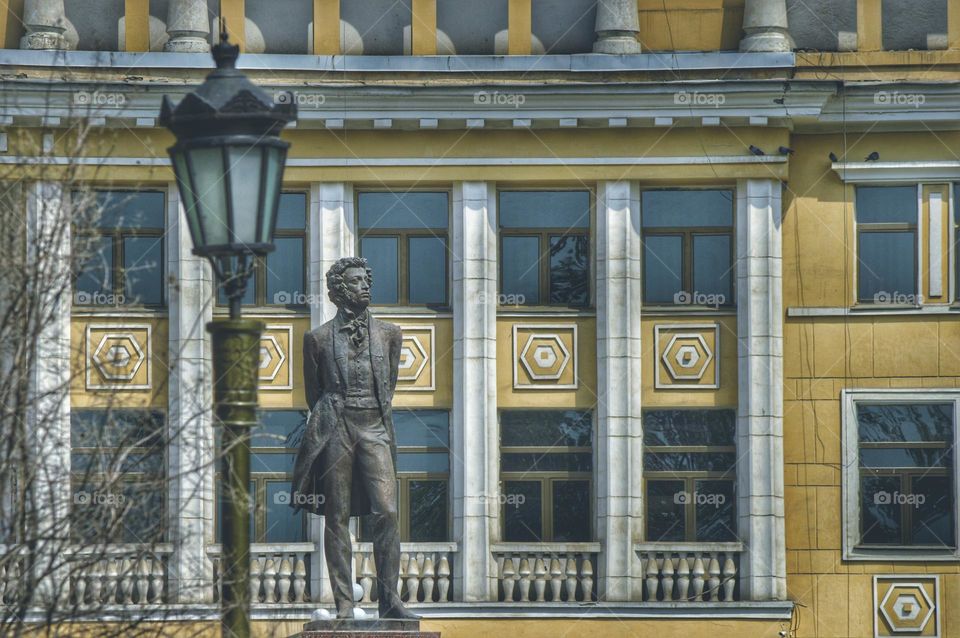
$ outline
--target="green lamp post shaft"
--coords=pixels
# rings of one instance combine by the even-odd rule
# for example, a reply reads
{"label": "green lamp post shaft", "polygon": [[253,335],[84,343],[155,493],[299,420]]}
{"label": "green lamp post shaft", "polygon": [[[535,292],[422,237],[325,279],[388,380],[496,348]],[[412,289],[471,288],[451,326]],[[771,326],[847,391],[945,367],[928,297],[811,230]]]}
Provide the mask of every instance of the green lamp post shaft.
{"label": "green lamp post shaft", "polygon": [[212,337],[215,415],[218,425],[222,427],[221,479],[224,496],[220,505],[222,538],[221,583],[222,634],[226,638],[248,638],[250,634],[249,613],[251,601],[250,570],[250,529],[251,501],[249,492],[250,470],[250,428],[257,424],[257,394],[260,339],[264,326],[260,321],[232,319],[212,322],[206,326]]}

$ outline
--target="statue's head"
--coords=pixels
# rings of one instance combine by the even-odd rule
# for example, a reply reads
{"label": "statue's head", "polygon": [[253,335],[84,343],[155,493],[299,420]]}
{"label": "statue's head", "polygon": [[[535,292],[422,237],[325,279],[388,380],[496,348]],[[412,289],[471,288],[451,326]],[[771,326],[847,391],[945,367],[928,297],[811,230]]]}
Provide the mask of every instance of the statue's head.
{"label": "statue's head", "polygon": [[365,258],[359,257],[346,257],[337,260],[326,273],[326,280],[329,299],[339,308],[345,307],[354,312],[361,312],[369,305],[371,297],[370,292],[372,284],[372,272]]}

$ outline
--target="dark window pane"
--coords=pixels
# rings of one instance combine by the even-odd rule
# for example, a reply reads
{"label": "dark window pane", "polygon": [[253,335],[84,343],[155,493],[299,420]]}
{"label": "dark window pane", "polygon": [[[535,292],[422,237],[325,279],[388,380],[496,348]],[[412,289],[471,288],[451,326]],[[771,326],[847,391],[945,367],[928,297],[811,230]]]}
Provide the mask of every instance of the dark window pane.
{"label": "dark window pane", "polygon": [[916,186],[901,186],[891,187],[885,186],[873,187],[859,186],[856,190],[856,217],[858,223],[899,223],[916,224],[918,216],[917,208],[918,204],[918,192]]}
{"label": "dark window pane", "polygon": [[673,453],[644,453],[644,471],[655,472],[701,471],[733,473],[737,455],[733,453],[689,453],[675,452]]}
{"label": "dark window pane", "polygon": [[573,306],[586,306],[589,300],[589,241],[586,235],[550,236],[550,302],[556,304],[567,304]]}
{"label": "dark window pane", "polygon": [[165,486],[161,480],[145,483],[123,482],[120,487],[123,498],[123,514],[122,537],[123,542],[132,543],[142,543],[159,541],[163,539],[164,516],[164,500],[163,495]]}
{"label": "dark window pane", "polygon": [[71,444],[73,448],[162,447],[164,417],[162,413],[143,410],[72,410],[71,415]]}
{"label": "dark window pane", "polygon": [[449,412],[441,410],[398,410],[393,411],[393,420],[398,446],[448,447],[449,439]]}
{"label": "dark window pane", "polygon": [[501,267],[502,277],[500,294],[507,296],[514,296],[518,299],[517,303],[536,304],[540,302],[539,294],[540,258],[539,238],[535,236],[505,236],[502,238]]}
{"label": "dark window pane", "polygon": [[361,238],[361,256],[365,257],[374,275],[372,290],[372,304],[397,304],[399,300],[399,291],[398,284],[399,272],[398,237],[374,237]]}
{"label": "dark window pane", "polygon": [[286,453],[260,452],[258,453],[252,453],[250,462],[251,468],[250,472],[292,474],[295,455]]}
{"label": "dark window pane", "polygon": [[93,239],[83,238],[79,244],[80,250],[90,253],[80,268],[79,273],[75,286],[75,303],[82,305],[101,305],[109,303],[111,306],[116,301],[112,295],[113,281],[112,273],[113,255],[113,248],[112,237],[106,236]]}
{"label": "dark window pane", "polygon": [[164,282],[163,265],[163,240],[159,237],[125,237],[123,241],[124,263],[124,303],[131,304],[157,305],[163,303],[163,286]]}
{"label": "dark window pane", "polygon": [[733,226],[733,192],[728,190],[660,190],[643,192],[641,205],[642,225],[646,227],[722,227]]}
{"label": "dark window pane", "polygon": [[591,530],[590,481],[557,480],[552,482],[553,540],[559,542],[567,542],[588,541],[592,539]]}
{"label": "dark window pane", "polygon": [[504,541],[509,542],[529,541],[538,542],[542,540],[541,482],[537,481],[506,481],[504,485]]}
{"label": "dark window pane", "polygon": [[449,470],[449,454],[445,452],[439,453],[402,452],[397,454],[397,466],[396,470],[399,472],[414,472],[447,473]]}
{"label": "dark window pane", "polygon": [[586,447],[592,444],[592,422],[591,413],[568,410],[564,411],[524,410],[520,411],[503,411],[500,416],[502,446]]}
{"label": "dark window pane", "polygon": [[954,506],[952,482],[952,476],[928,476],[915,478],[912,482],[913,503],[907,503],[914,508],[912,516],[912,540],[913,544],[955,546]]}
{"label": "dark window pane", "polygon": [[643,413],[644,446],[687,446],[698,445],[731,446],[735,444],[735,412],[731,410],[650,410]]}
{"label": "dark window pane", "polygon": [[305,229],[306,201],[306,195],[302,193],[281,193],[277,215],[276,229],[301,230]]}
{"label": "dark window pane", "polygon": [[588,191],[501,191],[499,198],[499,222],[501,228],[589,228],[590,212],[590,197]]}
{"label": "dark window pane", "polygon": [[447,482],[432,480],[412,480],[408,482],[410,510],[409,514],[410,528],[409,541],[414,542],[437,542],[447,540]]}
{"label": "dark window pane", "polygon": [[576,472],[590,472],[592,468],[592,453],[579,453],[531,452],[529,453],[503,453],[501,459],[503,472],[563,471]]}
{"label": "dark window pane", "polygon": [[863,544],[901,544],[901,507],[895,500],[893,495],[901,491],[900,477],[894,476],[875,476],[861,475],[861,536]]}
{"label": "dark window pane", "polygon": [[951,450],[942,448],[860,448],[860,466],[864,468],[900,468],[923,467],[949,467],[952,459]]}
{"label": "dark window pane", "polygon": [[857,404],[858,434],[860,442],[949,442],[953,440],[953,404],[921,404],[905,405],[883,404]]}
{"label": "dark window pane", "polygon": [[[221,527],[223,516],[223,509],[227,504],[223,494],[223,484],[218,475],[216,483],[217,508],[215,518],[215,534],[216,542],[222,542],[222,532]],[[255,526],[255,514],[251,511],[249,531],[249,537],[252,542],[260,542],[256,535]],[[253,496],[256,492],[255,483],[251,482],[249,485],[249,493]],[[262,508],[262,504],[256,503],[254,508],[258,509]]]}
{"label": "dark window pane", "polygon": [[859,236],[858,275],[858,297],[860,301],[875,303],[904,303],[910,301],[901,299],[906,296],[916,295],[916,231],[883,232],[860,231]]}
{"label": "dark window pane", "polygon": [[304,271],[304,238],[284,237],[275,237],[274,242],[276,250],[268,254],[266,260],[266,303],[280,305],[304,305],[305,300]]}
{"label": "dark window pane", "polygon": [[701,303],[700,299],[703,295],[715,297],[708,301],[709,305],[723,305],[733,303],[731,283],[733,268],[731,257],[731,237],[727,235],[693,235],[693,287],[697,297],[693,299],[693,303]]}
{"label": "dark window pane", "polygon": [[448,227],[448,194],[440,192],[421,192],[401,193],[379,192],[364,192],[358,194],[359,225],[361,229],[439,229]]}
{"label": "dark window pane", "polygon": [[673,541],[685,541],[684,481],[675,481],[646,480],[647,501],[646,532],[646,540],[650,542]]}
{"label": "dark window pane", "polygon": [[653,303],[675,303],[675,297],[682,289],[683,260],[682,251],[683,240],[681,236],[666,235],[646,235],[643,240],[644,248],[644,300]]}
{"label": "dark window pane", "polygon": [[409,286],[409,304],[446,304],[447,288],[446,257],[446,242],[442,237],[410,237],[408,248],[409,262],[408,266]]}
{"label": "dark window pane", "polygon": [[294,513],[293,509],[290,505],[290,481],[266,481],[266,526],[264,542],[272,543],[301,542],[306,540],[303,518],[303,512]]}
{"label": "dark window pane", "polygon": [[306,422],[307,412],[296,410],[264,410],[259,413],[259,425],[251,430],[251,447],[265,447],[294,448],[299,447],[302,437]]}
{"label": "dark window pane", "polygon": [[164,218],[164,194],[159,192],[98,191],[95,200],[100,213],[97,225],[102,228],[138,228],[163,229],[165,225]]}
{"label": "dark window pane", "polygon": [[697,480],[695,482],[696,540],[702,542],[713,541],[717,542],[736,541],[736,531],[734,482],[730,480]]}

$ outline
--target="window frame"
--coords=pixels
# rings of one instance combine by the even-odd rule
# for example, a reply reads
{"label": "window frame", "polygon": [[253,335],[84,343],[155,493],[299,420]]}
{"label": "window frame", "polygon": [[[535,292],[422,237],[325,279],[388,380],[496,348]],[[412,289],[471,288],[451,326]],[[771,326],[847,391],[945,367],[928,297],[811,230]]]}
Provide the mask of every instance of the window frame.
{"label": "window frame", "polygon": [[[510,481],[539,482],[541,493],[541,537],[539,541],[517,541],[506,539],[506,509],[509,505],[504,497],[499,499],[500,535],[502,541],[508,543],[551,543],[555,542],[588,543],[597,541],[597,527],[595,522],[596,504],[596,481],[594,477],[597,465],[596,454],[596,412],[592,409],[570,408],[499,408],[498,413],[498,489],[500,495],[507,495],[505,484]],[[505,412],[551,412],[573,411],[589,415],[591,422],[591,446],[558,446],[547,444],[539,446],[505,446],[501,444],[501,415]],[[584,481],[588,482],[589,504],[590,535],[588,539],[572,541],[555,541],[553,514],[553,483],[558,481]],[[588,472],[558,471],[502,471],[502,455],[507,453],[521,453],[564,454],[587,453],[591,454],[592,471]]]}
{"label": "window frame", "polygon": [[[681,291],[691,295],[696,292],[693,279],[695,267],[694,237],[699,236],[726,236],[730,239],[729,296],[727,303],[715,307],[699,304],[682,304],[663,302],[647,301],[647,292],[645,284],[645,274],[641,283],[643,288],[642,303],[644,307],[676,310],[689,309],[701,310],[732,309],[736,308],[737,282],[737,189],[735,185],[704,185],[688,187],[660,187],[652,185],[641,188],[639,195],[640,209],[640,229],[641,241],[640,256],[642,273],[647,273],[647,262],[646,239],[648,235],[657,236],[681,236]],[[670,191],[679,192],[702,191],[728,191],[731,195],[731,226],[685,226],[653,227],[647,228],[644,224],[643,193],[653,191]]]}
{"label": "window frame", "polygon": [[955,562],[960,561],[960,517],[958,513],[958,491],[960,487],[960,474],[956,455],[953,460],[953,499],[954,543],[956,547],[951,548],[893,545],[887,547],[875,545],[865,546],[860,544],[861,526],[861,508],[859,452],[860,446],[857,413],[857,404],[953,404],[954,414],[953,432],[955,444],[958,439],[958,416],[960,412],[960,390],[924,389],[844,389],[841,393],[841,421],[842,439],[841,462],[842,526],[843,559],[854,561],[922,561]]}
{"label": "window frame", "polygon": [[[420,187],[406,189],[402,188],[373,188],[357,187],[354,191],[354,227],[356,231],[356,256],[362,256],[362,240],[367,237],[396,238],[398,242],[397,295],[397,304],[371,304],[371,308],[395,309],[400,308],[414,308],[441,311],[448,311],[452,309],[452,285],[450,247],[453,206],[453,194],[451,189],[444,187],[440,188]],[[387,228],[363,229],[360,225],[360,195],[364,193],[390,193],[396,195],[402,195],[410,193],[444,193],[447,197],[447,228]],[[427,238],[442,239],[444,243],[445,270],[444,293],[445,301],[441,304],[414,304],[409,301],[410,276],[409,261],[409,238]],[[374,273],[374,282],[378,273]]]}
{"label": "window frame", "polygon": [[[852,219],[855,244],[852,293],[855,307],[889,307],[914,308],[923,304],[923,278],[922,270],[924,234],[923,221],[923,189],[925,184],[935,184],[939,182],[906,182],[883,182],[853,183],[852,207],[853,211]],[[874,233],[910,231],[914,233],[913,283],[915,287],[913,297],[922,303],[914,304],[877,303],[874,299],[866,300],[860,299],[859,283],[861,278],[860,270],[863,265],[861,258],[861,231]],[[913,224],[901,223],[862,223],[858,221],[857,190],[861,188],[889,188],[892,187],[916,187],[916,216]]]}
{"label": "window frame", "polygon": [[[498,293],[497,306],[499,310],[512,310],[538,308],[555,310],[561,308],[579,311],[588,311],[595,308],[595,298],[596,250],[594,229],[596,225],[596,195],[595,188],[591,186],[528,186],[522,185],[505,185],[496,189],[497,275],[497,289]],[[501,209],[501,194],[505,192],[587,192],[589,209],[586,227],[567,228],[561,227],[531,227],[503,228],[500,223]],[[587,263],[586,277],[588,290],[586,303],[582,305],[573,305],[569,303],[553,303],[549,302],[551,278],[550,255],[550,237],[555,235],[568,236],[585,236],[589,252]],[[537,237],[539,246],[539,264],[538,283],[540,300],[535,304],[501,304],[511,293],[505,292],[503,286],[503,239],[510,236],[515,237]]]}
{"label": "window frame", "polygon": [[[86,191],[83,187],[72,190],[68,195],[72,200],[77,192],[87,192],[95,197],[99,193],[160,193],[163,198],[162,212],[163,226],[145,229],[129,226],[102,227],[96,226],[80,229],[71,223],[71,232],[73,236],[94,242],[99,238],[110,237],[112,260],[110,267],[111,289],[107,294],[112,295],[114,299],[114,304],[78,304],[77,299],[76,281],[80,273],[74,275],[71,288],[72,296],[72,306],[85,312],[100,309],[106,311],[114,311],[121,309],[165,310],[168,306],[169,301],[166,233],[169,225],[168,215],[169,195],[168,190],[160,186],[154,187],[147,186],[141,189],[100,187],[93,185]],[[141,237],[153,237],[160,241],[160,287],[161,301],[157,304],[133,303],[117,303],[117,299],[126,299],[126,280],[127,272],[124,266],[124,239]]]}

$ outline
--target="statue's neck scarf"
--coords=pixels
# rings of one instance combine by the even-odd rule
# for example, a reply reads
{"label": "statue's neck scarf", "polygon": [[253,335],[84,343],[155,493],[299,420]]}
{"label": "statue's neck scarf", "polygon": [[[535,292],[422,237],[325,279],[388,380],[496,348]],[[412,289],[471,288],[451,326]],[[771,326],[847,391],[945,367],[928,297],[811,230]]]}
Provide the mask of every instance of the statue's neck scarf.
{"label": "statue's neck scarf", "polygon": [[367,320],[368,314],[365,308],[361,313],[356,313],[345,307],[341,307],[339,310],[341,314],[341,320],[342,324],[340,330],[345,331],[354,347],[358,347],[364,342],[367,332]]}

